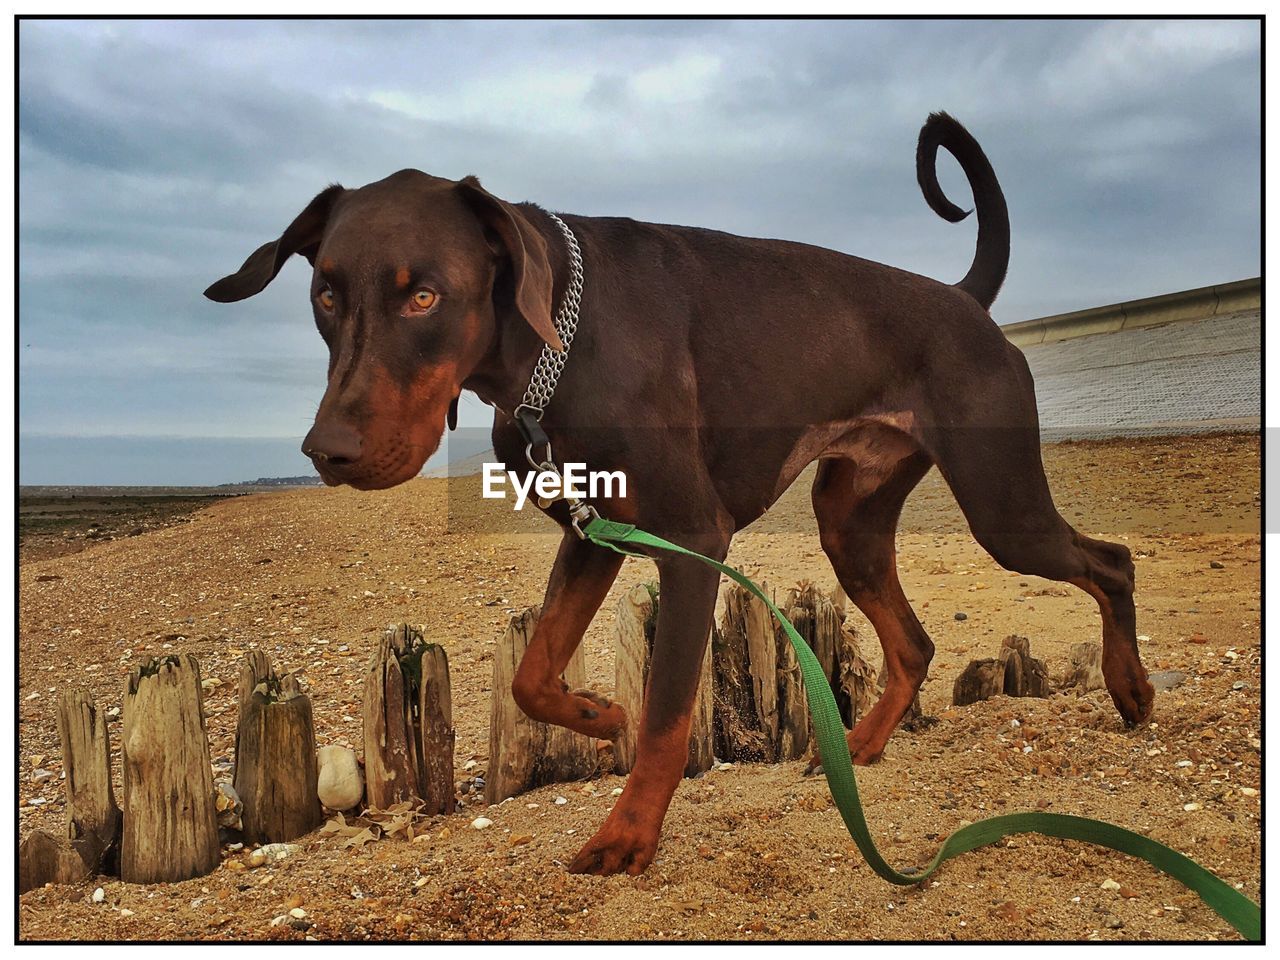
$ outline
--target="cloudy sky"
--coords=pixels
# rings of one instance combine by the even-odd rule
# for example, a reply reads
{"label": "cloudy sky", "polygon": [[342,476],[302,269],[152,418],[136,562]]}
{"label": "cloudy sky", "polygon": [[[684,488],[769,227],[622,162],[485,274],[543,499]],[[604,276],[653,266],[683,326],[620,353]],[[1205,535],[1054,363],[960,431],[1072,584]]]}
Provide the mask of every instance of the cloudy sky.
{"label": "cloudy sky", "polygon": [[[949,226],[926,208],[913,178],[914,139],[929,110],[947,109],[975,133],[996,168],[1012,212],[1013,252],[1008,281],[992,312],[1001,323],[1255,275],[1260,272],[1260,28],[1254,22],[732,22],[126,22],[24,21],[19,28],[19,317],[20,483],[212,483],[310,472],[297,448],[323,390],[326,352],[310,318],[307,263],[297,257],[262,295],[234,306],[212,304],[200,292],[282,228],[328,182],[357,186],[409,165],[451,179],[474,173],[497,195],[581,214],[620,215],[816,243],[953,282],[964,274],[973,252],[974,225]],[[963,176],[949,161],[940,175],[949,194],[966,205]],[[473,398],[463,405],[463,425],[487,424],[489,411]]]}

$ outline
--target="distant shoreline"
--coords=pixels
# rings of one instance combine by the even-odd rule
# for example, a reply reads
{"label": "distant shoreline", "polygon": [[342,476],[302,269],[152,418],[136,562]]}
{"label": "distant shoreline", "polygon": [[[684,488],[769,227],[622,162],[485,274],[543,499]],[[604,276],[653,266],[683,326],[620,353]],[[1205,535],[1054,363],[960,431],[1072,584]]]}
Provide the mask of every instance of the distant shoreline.
{"label": "distant shoreline", "polygon": [[323,485],[319,483],[242,483],[210,486],[206,485],[18,485],[19,497],[215,497],[234,497],[257,493],[314,488]]}

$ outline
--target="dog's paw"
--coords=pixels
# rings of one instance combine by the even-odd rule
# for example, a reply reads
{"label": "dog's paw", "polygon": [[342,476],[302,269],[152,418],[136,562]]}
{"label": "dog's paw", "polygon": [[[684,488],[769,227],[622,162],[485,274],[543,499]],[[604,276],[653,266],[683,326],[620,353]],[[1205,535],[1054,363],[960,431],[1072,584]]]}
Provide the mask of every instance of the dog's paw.
{"label": "dog's paw", "polygon": [[589,689],[574,690],[569,696],[573,700],[571,722],[566,725],[578,732],[603,740],[615,740],[627,722],[626,713],[620,705]]}
{"label": "dog's paw", "polygon": [[[884,740],[877,740],[872,731],[864,728],[861,722],[854,730],[846,732],[846,739],[853,765],[869,765],[881,759],[885,745]],[[808,759],[804,774],[808,776],[824,771],[823,761],[816,748]]]}
{"label": "dog's paw", "polygon": [[865,719],[846,735],[852,761],[854,765],[868,766],[880,760],[888,739],[888,735],[875,728],[868,726]]}
{"label": "dog's paw", "polygon": [[642,873],[651,862],[656,854],[658,835],[632,825],[622,826],[615,823],[612,817],[579,852],[569,866],[569,872],[602,876],[624,873],[635,875]]}
{"label": "dog's paw", "polygon": [[1116,707],[1127,727],[1134,728],[1149,719],[1154,705],[1155,692],[1147,677],[1145,669],[1138,663],[1109,671],[1103,668],[1108,690]]}

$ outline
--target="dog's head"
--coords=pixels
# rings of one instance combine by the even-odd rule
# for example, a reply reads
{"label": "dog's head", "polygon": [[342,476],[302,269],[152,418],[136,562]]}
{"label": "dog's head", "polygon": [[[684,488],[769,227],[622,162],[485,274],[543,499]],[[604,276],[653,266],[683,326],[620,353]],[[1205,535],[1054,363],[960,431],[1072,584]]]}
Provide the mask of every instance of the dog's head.
{"label": "dog's head", "polygon": [[527,323],[546,343],[562,348],[551,317],[553,280],[545,240],[519,209],[487,193],[473,177],[453,182],[408,169],[354,191],[334,185],[317,195],[276,240],[259,247],[237,272],[214,283],[204,294],[217,302],[239,301],[264,290],[292,254],[302,254],[312,266],[311,303],[316,324],[330,351],[328,386],[302,450],[312,459],[325,482],[378,490],[413,478],[439,444],[462,385],[492,349],[502,323]]}

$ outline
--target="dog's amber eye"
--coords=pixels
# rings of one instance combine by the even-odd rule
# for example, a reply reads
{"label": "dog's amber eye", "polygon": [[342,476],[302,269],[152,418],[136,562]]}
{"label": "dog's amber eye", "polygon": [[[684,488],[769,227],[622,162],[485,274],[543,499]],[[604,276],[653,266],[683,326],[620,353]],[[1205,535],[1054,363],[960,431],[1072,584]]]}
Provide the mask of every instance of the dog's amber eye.
{"label": "dog's amber eye", "polygon": [[436,302],[437,296],[434,292],[427,290],[419,290],[413,296],[413,305],[420,310],[427,310]]}
{"label": "dog's amber eye", "polygon": [[327,287],[320,291],[317,298],[322,307],[326,310],[332,310],[335,302],[333,291]]}

